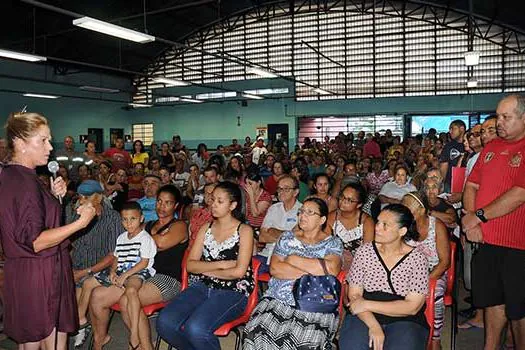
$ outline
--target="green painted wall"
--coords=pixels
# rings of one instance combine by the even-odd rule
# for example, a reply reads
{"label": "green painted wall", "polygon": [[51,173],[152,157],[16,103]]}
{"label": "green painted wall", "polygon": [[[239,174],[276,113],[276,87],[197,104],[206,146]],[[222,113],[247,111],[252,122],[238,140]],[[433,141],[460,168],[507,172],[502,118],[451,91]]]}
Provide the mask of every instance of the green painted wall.
{"label": "green painted wall", "polygon": [[[243,107],[237,102],[192,104],[167,107],[157,107],[131,111],[131,122],[136,123],[154,123],[155,137],[156,141],[170,140],[173,134],[180,134],[188,147],[195,148],[199,142],[206,142],[210,148],[222,143],[227,145],[233,137],[241,140],[248,135],[254,138],[256,126],[264,126],[271,123],[289,123],[289,129],[290,145],[294,146],[296,137],[296,117],[322,115],[391,114],[425,114],[456,113],[476,111],[494,111],[503,94],[481,94],[477,95],[465,95],[364,99],[360,99],[341,101],[326,101],[296,102],[291,99],[267,100],[248,100],[248,107]],[[241,126],[237,126],[237,116],[241,116]]]}
{"label": "green painted wall", "polygon": [[[219,144],[230,144],[233,137],[243,143],[246,136],[255,137],[256,133],[256,127],[279,123],[289,123],[289,133],[293,143],[295,138],[295,119],[285,117],[285,102],[280,100],[256,100],[248,102],[248,107],[242,107],[240,103],[234,101],[219,103],[188,104],[170,107],[157,107],[132,111],[132,122],[137,123],[143,123],[153,122],[156,142],[170,140],[175,133],[181,135],[184,144],[191,148],[195,148],[201,142],[205,142],[209,148],[214,148]],[[237,123],[237,116],[241,117],[239,127]]]}
{"label": "green painted wall", "polygon": [[[87,128],[104,128],[104,148],[109,146],[109,128],[123,128],[126,135],[131,133],[131,123],[128,116],[130,112],[122,109],[130,99],[131,83],[130,79],[110,75],[102,73],[73,70],[64,75],[56,74],[54,67],[48,64],[32,64],[7,60],[0,60],[0,121],[3,126],[10,112],[21,110],[22,106],[27,106],[28,111],[41,113],[49,119],[55,146],[61,147],[61,142],[65,136],[70,135],[78,142],[78,135],[87,133]],[[87,85],[117,88],[124,92],[114,94],[105,94],[82,91],[77,88],[81,85]],[[25,92],[48,94],[63,96],[58,99],[45,99],[25,97],[21,95]],[[76,150],[83,150],[83,146],[77,145]]]}

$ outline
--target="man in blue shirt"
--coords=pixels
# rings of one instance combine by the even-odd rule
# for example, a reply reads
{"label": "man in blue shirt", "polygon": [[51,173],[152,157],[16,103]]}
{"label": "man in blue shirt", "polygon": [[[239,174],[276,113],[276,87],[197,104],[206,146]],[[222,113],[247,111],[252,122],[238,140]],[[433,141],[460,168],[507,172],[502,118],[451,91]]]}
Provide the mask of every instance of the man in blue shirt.
{"label": "man in blue shirt", "polygon": [[156,200],[157,194],[161,186],[161,178],[153,174],[149,174],[144,177],[143,185],[145,196],[137,201],[141,207],[145,220],[145,222],[159,220],[156,212]]}

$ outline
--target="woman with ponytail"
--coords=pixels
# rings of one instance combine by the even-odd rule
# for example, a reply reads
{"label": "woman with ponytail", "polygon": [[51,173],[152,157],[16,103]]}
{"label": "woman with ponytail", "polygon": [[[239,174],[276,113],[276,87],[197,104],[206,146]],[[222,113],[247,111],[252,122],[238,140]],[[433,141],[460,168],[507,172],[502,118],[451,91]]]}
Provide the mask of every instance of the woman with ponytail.
{"label": "woman with ponytail", "polygon": [[213,333],[219,326],[236,318],[245,310],[249,294],[253,291],[254,285],[253,276],[250,263],[253,249],[253,230],[249,225],[243,224],[244,220],[241,210],[241,190],[238,185],[230,182],[221,182],[213,190],[211,209],[213,220],[211,224],[203,226],[199,231],[191,248],[187,262],[187,271],[197,276],[198,280],[180,294],[165,308],[161,312],[157,321],[157,331],[162,338],[177,349],[220,349],[219,340]]}
{"label": "woman with ponytail", "polygon": [[363,244],[357,251],[348,275],[348,304],[349,310],[342,326],[340,338],[340,348],[347,350],[367,350],[371,347],[375,350],[419,350],[425,348],[429,331],[424,314],[429,275],[427,258],[423,253],[407,244],[406,241],[417,241],[419,237],[414,217],[408,208],[400,204],[389,204],[380,212],[375,229],[375,241]]}
{"label": "woman with ponytail", "polygon": [[440,338],[442,329],[444,324],[445,313],[444,296],[447,286],[447,276],[446,272],[450,265],[450,248],[449,235],[446,227],[443,222],[428,213],[428,199],[422,196],[417,192],[410,192],[403,197],[402,202],[413,214],[416,222],[418,232],[420,233],[419,239],[408,241],[407,244],[415,247],[428,257],[429,265],[429,269],[430,277],[437,280],[435,296],[435,306],[434,329],[432,336],[432,349],[439,350],[441,346]]}

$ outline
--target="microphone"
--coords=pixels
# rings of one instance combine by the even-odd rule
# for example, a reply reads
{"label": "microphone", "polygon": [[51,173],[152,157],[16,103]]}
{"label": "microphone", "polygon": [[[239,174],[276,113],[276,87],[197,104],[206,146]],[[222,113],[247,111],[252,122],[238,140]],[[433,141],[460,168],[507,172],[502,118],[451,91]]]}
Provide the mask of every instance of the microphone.
{"label": "microphone", "polygon": [[[47,166],[49,171],[53,174],[53,179],[56,179],[57,177],[57,173],[59,169],[59,165],[57,161],[50,161]],[[62,197],[58,195],[59,203],[62,204]]]}

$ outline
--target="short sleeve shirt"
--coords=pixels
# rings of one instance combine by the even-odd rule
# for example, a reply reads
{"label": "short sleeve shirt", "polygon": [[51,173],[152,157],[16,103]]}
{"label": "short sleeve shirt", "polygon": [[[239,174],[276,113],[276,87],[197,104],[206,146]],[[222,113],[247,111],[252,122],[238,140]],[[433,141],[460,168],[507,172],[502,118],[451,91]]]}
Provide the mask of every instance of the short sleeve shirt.
{"label": "short sleeve shirt", "polygon": [[[286,211],[282,202],[277,203],[272,205],[268,210],[261,226],[263,228],[274,228],[283,231],[290,231],[296,226],[298,221],[297,212],[302,206],[301,202],[297,201],[296,202],[290,211]],[[270,257],[272,253],[276,243],[267,243],[263,251],[260,252],[259,255]]]}
{"label": "short sleeve shirt", "polygon": [[444,181],[445,188],[445,192],[450,192],[451,180],[452,167],[458,166],[458,162],[461,156],[464,151],[464,145],[454,140],[449,141],[444,147],[439,160],[440,163],[448,163],[448,169]]}
{"label": "short sleeve shirt", "polygon": [[[428,291],[428,284],[429,274],[428,261],[424,254],[416,249],[413,250],[406,255],[391,269],[389,273],[383,264],[374,242],[363,244],[357,251],[353,261],[347,279],[350,287],[361,287],[368,292],[382,292],[399,295],[405,297],[410,293],[414,293],[426,295]],[[390,286],[394,287],[394,292]]]}
{"label": "short sleeve shirt", "polygon": [[[328,255],[334,255],[342,257],[343,249],[343,245],[340,239],[334,236],[330,236],[318,243],[313,245],[306,244],[299,240],[291,230],[283,233],[277,243],[273,254],[283,257],[291,255],[296,255],[308,258],[324,258]],[[276,298],[291,306],[295,306],[295,300],[292,291],[295,280],[285,280],[272,277],[270,280],[268,289],[264,297]]]}
{"label": "short sleeve shirt", "polygon": [[146,268],[152,276],[155,274],[155,269],[153,268],[154,258],[157,252],[156,244],[150,234],[144,230],[143,230],[137,234],[137,235],[130,239],[127,231],[121,234],[117,239],[114,255],[117,257],[117,270],[124,272],[132,268],[142,260],[140,259],[149,259],[148,264]]}

